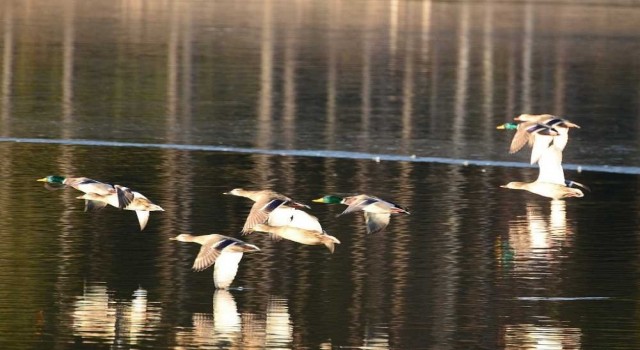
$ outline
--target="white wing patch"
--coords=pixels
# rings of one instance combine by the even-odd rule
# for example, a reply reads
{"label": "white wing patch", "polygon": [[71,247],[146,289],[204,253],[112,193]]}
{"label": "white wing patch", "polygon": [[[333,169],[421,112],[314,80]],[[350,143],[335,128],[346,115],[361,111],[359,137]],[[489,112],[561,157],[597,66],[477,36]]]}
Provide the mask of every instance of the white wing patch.
{"label": "white wing patch", "polygon": [[239,252],[223,251],[217,259],[214,265],[213,277],[216,288],[224,289],[228,288],[233,281],[236,275],[239,265],[240,260],[242,259],[243,253]]}
{"label": "white wing patch", "polygon": [[554,143],[543,152],[538,161],[539,167],[539,175],[537,181],[540,182],[553,183],[565,186],[565,179],[563,169],[561,164],[562,160],[562,150],[557,148]]}

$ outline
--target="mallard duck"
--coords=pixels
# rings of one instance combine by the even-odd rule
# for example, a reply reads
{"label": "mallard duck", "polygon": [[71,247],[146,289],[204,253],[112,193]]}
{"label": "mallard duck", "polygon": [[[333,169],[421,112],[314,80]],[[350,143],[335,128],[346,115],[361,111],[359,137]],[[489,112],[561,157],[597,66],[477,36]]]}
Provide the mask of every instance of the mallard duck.
{"label": "mallard duck", "polygon": [[496,129],[516,130],[510,146],[509,153],[517,153],[525,144],[529,144],[530,147],[533,147],[537,135],[550,136],[558,136],[559,132],[554,128],[544,124],[534,123],[515,123],[509,122],[497,126]]}
{"label": "mallard duck", "polygon": [[308,205],[295,201],[288,197],[279,193],[269,190],[260,190],[254,191],[237,188],[223,194],[243,197],[251,199],[255,202],[250,211],[241,232],[244,234],[250,233],[255,225],[267,222],[271,226],[282,226],[287,225],[310,230],[323,231],[319,223],[317,218],[307,213],[295,208],[309,208]]}
{"label": "mallard duck", "polygon": [[100,209],[108,204],[121,209],[135,211],[138,219],[141,231],[146,227],[149,219],[150,211],[165,211],[162,207],[151,202],[147,197],[136,191],[134,191],[127,187],[119,185],[115,185],[116,193],[114,194],[101,195],[97,193],[87,193],[76,198],[85,200],[85,210]]}
{"label": "mallard duck", "polygon": [[192,267],[194,271],[202,271],[214,264],[213,280],[216,288],[225,289],[232,283],[236,275],[240,261],[244,252],[250,252],[261,251],[258,247],[234,238],[218,234],[201,235],[197,236],[189,234],[182,234],[169,239],[184,242],[192,242],[200,244],[201,248],[196,258]]}
{"label": "mallard duck", "polygon": [[308,230],[290,226],[272,226],[264,224],[258,224],[253,227],[254,231],[270,233],[274,239],[282,238],[306,245],[318,245],[322,244],[326,246],[332,254],[335,248],[333,244],[340,244],[340,241],[336,238],[323,232]]}
{"label": "mallard duck", "polygon": [[513,119],[522,122],[526,122],[539,123],[547,125],[553,127],[576,128],[580,128],[580,126],[566,119],[556,116],[549,114],[541,114],[537,115],[531,114],[521,114]]}
{"label": "mallard duck", "polygon": [[[116,194],[116,190],[114,186],[110,184],[104,183],[85,177],[66,177],[58,175],[49,175],[36,181],[45,182],[45,187],[49,189],[54,189],[67,187],[71,187],[85,193],[96,193],[102,195]],[[56,187],[52,187],[48,185],[58,186]]]}
{"label": "mallard duck", "polygon": [[314,199],[313,202],[332,204],[343,204],[349,206],[338,216],[357,211],[363,210],[368,234],[376,233],[384,229],[389,224],[391,214],[397,214],[399,213],[410,214],[410,212],[396,204],[370,195],[361,194],[359,195],[342,197],[334,195],[327,195],[321,198]]}
{"label": "mallard duck", "polygon": [[504,188],[525,190],[542,196],[554,199],[559,199],[569,197],[583,197],[583,192],[579,189],[570,187],[573,185],[578,185],[586,189],[586,186],[573,181],[566,181],[561,163],[562,161],[562,149],[553,144],[547,147],[540,157],[538,162],[539,170],[538,178],[533,182],[529,183],[523,182],[511,182],[506,185],[500,186]]}
{"label": "mallard duck", "polygon": [[524,182],[511,182],[500,187],[511,189],[525,190],[545,197],[551,198],[555,200],[570,197],[583,197],[583,192],[579,189],[568,187],[564,185],[535,181],[530,183]]}
{"label": "mallard duck", "polygon": [[516,130],[510,146],[509,153],[517,153],[527,142],[532,148],[530,164],[535,164],[552,141],[559,149],[563,150],[568,141],[568,128],[581,128],[578,125],[562,118],[548,114],[535,115],[529,114],[522,114],[514,118],[514,120],[522,122],[518,124],[514,123],[507,123],[497,126],[498,129]]}

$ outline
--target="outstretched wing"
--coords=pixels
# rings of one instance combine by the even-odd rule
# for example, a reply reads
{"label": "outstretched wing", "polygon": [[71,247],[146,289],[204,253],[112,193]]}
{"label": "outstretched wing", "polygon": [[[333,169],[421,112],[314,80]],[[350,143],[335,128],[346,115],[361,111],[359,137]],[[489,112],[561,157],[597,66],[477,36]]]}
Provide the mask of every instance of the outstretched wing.
{"label": "outstretched wing", "polygon": [[565,185],[565,179],[563,169],[561,164],[562,160],[562,150],[558,149],[555,145],[551,145],[542,153],[538,161],[539,167],[539,175],[537,181],[540,182],[552,183],[561,185]]}
{"label": "outstretched wing", "polygon": [[90,200],[86,199],[85,202],[84,212],[99,210],[104,208],[107,204],[106,202],[94,200]]}
{"label": "outstretched wing", "polygon": [[113,186],[116,190],[117,195],[118,199],[118,204],[120,209],[123,209],[129,206],[133,201],[135,197],[135,195],[133,191],[128,188],[124,186],[118,185]]}
{"label": "outstretched wing", "polygon": [[361,198],[353,198],[356,199],[352,202],[350,202],[348,207],[340,214],[338,216],[350,213],[357,211],[362,210],[367,206],[374,203],[378,202],[379,200],[378,198],[366,196],[362,196]]}
{"label": "outstretched wing", "polygon": [[244,234],[250,233],[255,225],[264,223],[268,220],[270,213],[278,208],[286,202],[286,200],[280,199],[271,199],[267,201],[259,201],[255,202],[250,211],[241,232]]}
{"label": "outstretched wing", "polygon": [[203,244],[195,260],[192,268],[196,271],[200,271],[205,269],[209,267],[215,263],[217,258],[221,255],[222,251],[227,247],[237,243],[237,241],[232,239],[227,238],[225,239],[211,239]]}
{"label": "outstretched wing", "polygon": [[236,276],[240,260],[242,259],[243,253],[234,251],[224,251],[217,259],[214,266],[213,277],[215,287],[221,289],[227,289],[231,284]]}
{"label": "outstretched wing", "polygon": [[390,213],[378,213],[364,212],[365,220],[366,220],[367,232],[368,234],[372,234],[380,231],[387,227],[389,223],[390,219]]}

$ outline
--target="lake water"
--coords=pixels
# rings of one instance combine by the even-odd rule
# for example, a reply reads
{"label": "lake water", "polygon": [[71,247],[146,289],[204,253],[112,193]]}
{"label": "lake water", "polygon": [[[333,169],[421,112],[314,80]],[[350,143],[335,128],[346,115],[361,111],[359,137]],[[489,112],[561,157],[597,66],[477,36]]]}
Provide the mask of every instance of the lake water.
{"label": "lake water", "polygon": [[[237,349],[333,349],[640,349],[640,258],[640,148],[640,5],[633,1],[589,2],[588,6],[569,2],[315,1],[151,1],[9,0],[1,3],[0,166],[0,348],[5,349]],[[341,243],[331,255],[326,248],[270,239],[260,233],[239,237],[251,201],[221,194],[236,187],[270,188],[306,203],[327,193],[371,193],[406,206],[412,215],[394,216],[385,231],[367,236],[361,213],[336,217],[345,207],[311,203],[311,211]],[[522,112],[562,114],[583,127],[573,131],[564,156],[567,177],[590,186],[584,198],[556,201],[498,187],[511,180],[534,180],[538,169],[527,166],[528,153],[507,154],[511,134],[494,129]],[[148,227],[140,233],[135,214],[110,208],[86,214],[75,190],[46,191],[36,179],[51,174],[84,176],[132,187],[166,209],[152,213]],[[214,290],[211,271],[194,272],[190,269],[199,246],[168,240],[180,233],[218,233],[238,237],[262,248],[244,256],[231,290]]]}

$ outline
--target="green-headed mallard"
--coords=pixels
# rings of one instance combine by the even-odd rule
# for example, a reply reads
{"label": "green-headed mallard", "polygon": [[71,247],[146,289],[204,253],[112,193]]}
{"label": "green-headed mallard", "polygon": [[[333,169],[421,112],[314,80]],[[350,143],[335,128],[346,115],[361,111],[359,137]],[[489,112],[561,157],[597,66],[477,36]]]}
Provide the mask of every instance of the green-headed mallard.
{"label": "green-headed mallard", "polygon": [[240,261],[244,252],[253,252],[261,250],[256,246],[231,237],[217,234],[213,234],[196,236],[189,234],[181,234],[169,239],[184,242],[193,242],[201,245],[200,251],[195,259],[192,269],[196,271],[202,271],[214,264],[213,280],[216,288],[225,289],[232,283],[236,275]]}
{"label": "green-headed mallard", "polygon": [[[58,175],[50,175],[36,180],[45,183],[45,188],[52,189],[63,188],[68,186],[85,193],[96,193],[102,195],[116,194],[116,190],[113,185],[101,182],[85,177],[66,177]],[[54,187],[48,185],[58,186]]]}
{"label": "green-headed mallard", "polygon": [[517,153],[527,142],[532,149],[530,162],[533,164],[537,162],[542,154],[552,141],[557,148],[563,150],[568,141],[568,128],[581,128],[578,125],[567,120],[553,115],[547,114],[534,115],[532,114],[522,114],[514,118],[514,120],[522,122],[518,124],[514,123],[505,123],[496,127],[499,129],[516,130],[510,146],[509,153]]}
{"label": "green-headed mallard", "polygon": [[258,224],[253,227],[254,231],[270,233],[273,239],[282,238],[306,245],[325,245],[332,254],[335,248],[333,244],[340,244],[340,241],[336,238],[324,232],[303,229],[290,226],[272,226],[264,224]]}
{"label": "green-headed mallard", "polygon": [[313,230],[322,232],[322,228],[317,218],[297,208],[310,208],[305,204],[295,201],[288,197],[279,193],[269,190],[260,190],[254,191],[237,188],[223,194],[238,196],[248,198],[255,202],[252,207],[246,219],[242,232],[244,235],[250,233],[255,225],[265,223],[271,226],[283,226],[287,225],[309,230]]}
{"label": "green-headed mallard", "polygon": [[396,204],[370,195],[361,194],[359,195],[343,197],[333,195],[329,195],[313,200],[313,202],[332,204],[343,204],[348,206],[340,215],[363,210],[367,228],[367,233],[371,234],[381,231],[389,224],[391,214],[397,214],[399,213],[410,214],[410,212]]}
{"label": "green-headed mallard", "polygon": [[164,209],[158,205],[155,204],[142,194],[127,187],[115,184],[116,194],[101,195],[96,193],[87,193],[76,198],[85,200],[85,210],[92,209],[100,209],[108,204],[121,209],[135,211],[142,231],[148,223],[150,211],[164,211]]}
{"label": "green-headed mallard", "polygon": [[149,218],[149,211],[164,211],[161,207],[153,203],[142,194],[120,185],[113,185],[101,182],[85,177],[67,177],[56,175],[51,175],[37,180],[45,183],[45,185],[51,184],[63,188],[68,186],[85,193],[83,195],[76,198],[85,200],[85,211],[96,210],[101,209],[108,205],[121,209],[136,211],[141,230],[145,228]]}

